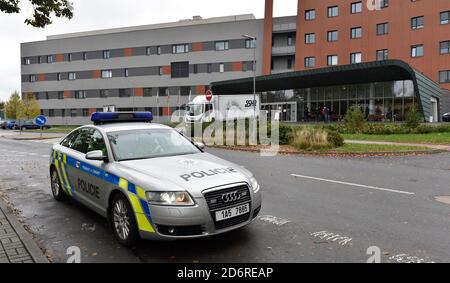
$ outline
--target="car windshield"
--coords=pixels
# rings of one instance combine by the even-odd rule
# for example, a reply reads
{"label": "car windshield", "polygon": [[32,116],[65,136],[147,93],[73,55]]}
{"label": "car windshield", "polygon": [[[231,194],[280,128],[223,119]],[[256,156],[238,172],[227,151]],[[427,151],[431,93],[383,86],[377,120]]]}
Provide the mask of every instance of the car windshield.
{"label": "car windshield", "polygon": [[108,133],[108,137],[114,156],[117,161],[123,161],[143,159],[192,154],[202,152],[186,138],[174,130],[170,129],[148,129],[146,130],[135,130],[115,132]]}
{"label": "car windshield", "polygon": [[203,104],[189,104],[188,107],[188,112],[190,116],[198,116],[202,114],[203,114]]}

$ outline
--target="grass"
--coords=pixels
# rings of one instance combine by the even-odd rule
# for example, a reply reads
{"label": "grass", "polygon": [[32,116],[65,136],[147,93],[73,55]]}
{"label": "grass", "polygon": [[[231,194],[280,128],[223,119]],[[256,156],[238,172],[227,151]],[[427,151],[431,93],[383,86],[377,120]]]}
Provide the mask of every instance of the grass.
{"label": "grass", "polygon": [[348,140],[354,140],[377,141],[393,142],[408,143],[429,144],[433,144],[450,145],[450,135],[449,131],[444,133],[440,133],[418,134],[405,134],[383,135],[377,135],[355,134],[343,134],[344,138]]}
{"label": "grass", "polygon": [[79,127],[77,126],[53,126],[52,128],[48,129],[44,129],[43,131],[39,130],[26,130],[23,132],[41,133],[59,133],[66,134]]}
{"label": "grass", "polygon": [[365,153],[388,152],[393,152],[414,151],[431,150],[427,147],[409,146],[386,145],[362,144],[351,144],[347,143],[343,145],[345,146],[331,150],[340,153]]}

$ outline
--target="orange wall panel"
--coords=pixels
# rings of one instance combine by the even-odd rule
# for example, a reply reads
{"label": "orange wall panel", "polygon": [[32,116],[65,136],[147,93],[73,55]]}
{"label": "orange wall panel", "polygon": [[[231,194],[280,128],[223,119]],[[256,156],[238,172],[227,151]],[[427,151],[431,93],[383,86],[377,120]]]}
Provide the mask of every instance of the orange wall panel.
{"label": "orange wall panel", "polygon": [[165,66],[163,66],[163,74],[166,75],[170,75],[171,73],[171,66],[169,65]]}
{"label": "orange wall panel", "polygon": [[273,0],[265,0],[265,13],[264,24],[263,47],[263,52],[262,71],[262,75],[268,75],[271,73],[272,51],[272,44],[273,22]]}
{"label": "orange wall panel", "polygon": [[206,87],[203,85],[200,85],[196,86],[196,94],[200,94],[201,95],[206,93]]}
{"label": "orange wall panel", "polygon": [[39,74],[38,77],[38,81],[45,81],[46,79],[46,75],[44,74]]}
{"label": "orange wall panel", "polygon": [[135,91],[135,96],[138,97],[143,97],[143,88],[136,88]]}
{"label": "orange wall panel", "polygon": [[57,54],[55,60],[57,62],[64,62],[65,60],[64,54]]}
{"label": "orange wall panel", "polygon": [[233,62],[232,65],[232,71],[235,72],[242,72],[243,68],[243,63],[241,62]]}
{"label": "orange wall panel", "polygon": [[71,92],[69,91],[64,91],[64,95],[63,93],[64,99],[68,99],[72,98]]}
{"label": "orange wall panel", "polygon": [[197,43],[193,43],[192,46],[192,51],[195,52],[199,52],[204,50],[203,43],[201,42],[195,42]]}
{"label": "orange wall panel", "polygon": [[125,48],[123,51],[125,57],[129,57],[133,56],[133,49],[131,48]]}
{"label": "orange wall panel", "polygon": [[96,79],[101,78],[101,70],[94,70],[92,75],[94,79],[95,78]]}

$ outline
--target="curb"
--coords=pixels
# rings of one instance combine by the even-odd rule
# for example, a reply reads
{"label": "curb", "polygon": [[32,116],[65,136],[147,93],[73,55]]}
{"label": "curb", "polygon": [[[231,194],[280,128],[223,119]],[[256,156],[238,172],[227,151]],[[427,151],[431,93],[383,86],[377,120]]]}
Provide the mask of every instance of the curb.
{"label": "curb", "polygon": [[[403,151],[397,151],[375,152],[364,152],[346,153],[327,151],[329,152],[318,152],[310,151],[312,152],[303,151],[305,152],[295,151],[280,151],[277,153],[284,155],[295,155],[316,156],[320,156],[324,157],[328,156],[349,157],[367,157],[390,156],[402,156],[415,155],[436,154],[448,152],[449,151],[437,149],[432,149],[430,150]],[[211,148],[230,150],[237,151],[245,152],[260,153],[261,149],[238,148],[234,147],[218,146],[208,146]]]}
{"label": "curb", "polygon": [[25,230],[22,224],[18,221],[16,217],[13,213],[7,206],[0,197],[0,208],[3,212],[20,239],[32,258],[35,263],[49,263],[47,259],[41,250],[32,238],[30,234]]}
{"label": "curb", "polygon": [[43,138],[37,137],[33,138],[31,137],[29,138],[25,137],[25,138],[5,136],[0,136],[0,137],[11,140],[23,141],[38,140],[46,140],[62,138],[63,137],[54,137],[56,136],[50,137],[41,137]]}

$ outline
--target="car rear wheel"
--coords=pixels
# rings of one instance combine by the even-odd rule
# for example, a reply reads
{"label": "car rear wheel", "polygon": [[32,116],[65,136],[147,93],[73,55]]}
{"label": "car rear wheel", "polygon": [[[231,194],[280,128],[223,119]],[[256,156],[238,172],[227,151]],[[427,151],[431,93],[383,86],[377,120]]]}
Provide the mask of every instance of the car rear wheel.
{"label": "car rear wheel", "polygon": [[63,201],[68,199],[68,197],[65,193],[62,188],[58,174],[56,170],[54,169],[52,169],[51,174],[51,187],[53,196],[55,200],[59,201]]}
{"label": "car rear wheel", "polygon": [[119,243],[125,246],[129,247],[135,244],[139,238],[138,228],[136,222],[132,208],[128,200],[124,195],[120,193],[115,196],[111,204],[111,208],[109,218],[112,228],[115,237]]}

